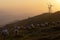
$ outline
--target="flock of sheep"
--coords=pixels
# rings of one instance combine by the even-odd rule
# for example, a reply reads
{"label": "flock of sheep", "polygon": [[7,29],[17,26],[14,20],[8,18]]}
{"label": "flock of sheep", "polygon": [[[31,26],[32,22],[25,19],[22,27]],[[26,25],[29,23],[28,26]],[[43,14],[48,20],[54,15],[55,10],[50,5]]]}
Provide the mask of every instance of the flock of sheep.
{"label": "flock of sheep", "polygon": [[27,27],[21,26],[15,26],[11,29],[8,30],[7,28],[2,28],[2,30],[0,32],[3,38],[3,39],[7,37],[8,34],[9,36],[9,30],[13,30],[14,34],[17,35],[20,29],[31,29],[35,28],[39,28],[43,27],[41,28],[48,27],[50,25],[51,27],[51,25],[55,26],[56,25],[60,25],[60,21],[54,21],[50,22],[47,22],[34,24],[30,24],[30,26],[25,26]]}

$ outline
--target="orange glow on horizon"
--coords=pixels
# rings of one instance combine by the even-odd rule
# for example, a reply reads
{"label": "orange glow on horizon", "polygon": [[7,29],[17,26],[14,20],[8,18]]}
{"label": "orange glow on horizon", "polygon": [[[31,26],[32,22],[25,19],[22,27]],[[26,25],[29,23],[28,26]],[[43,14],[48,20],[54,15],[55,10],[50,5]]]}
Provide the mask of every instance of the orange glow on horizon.
{"label": "orange glow on horizon", "polygon": [[33,13],[38,12],[36,13],[43,12],[48,12],[48,9],[47,6],[48,8],[47,4],[48,2],[52,2],[50,3],[53,4],[53,9],[52,7],[53,12],[59,10],[60,10],[59,8],[60,8],[58,1],[59,3],[60,1],[60,0],[0,0],[0,8],[12,10],[17,10],[15,11],[19,10],[17,11],[28,13],[26,12],[31,13]]}

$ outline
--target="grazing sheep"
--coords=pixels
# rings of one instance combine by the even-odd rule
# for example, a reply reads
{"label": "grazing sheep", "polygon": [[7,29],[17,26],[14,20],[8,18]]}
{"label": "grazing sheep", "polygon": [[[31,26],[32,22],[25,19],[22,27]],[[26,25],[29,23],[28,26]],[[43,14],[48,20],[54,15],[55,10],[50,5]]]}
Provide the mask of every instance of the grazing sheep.
{"label": "grazing sheep", "polygon": [[51,24],[54,25],[57,23],[53,21],[52,20]]}
{"label": "grazing sheep", "polygon": [[4,28],[1,33],[2,33],[3,40],[7,40],[5,39],[7,38],[9,34],[8,29],[6,29]]}
{"label": "grazing sheep", "polygon": [[20,27],[19,26],[15,26],[14,31],[14,35],[16,38],[19,34],[19,31]]}
{"label": "grazing sheep", "polygon": [[45,25],[49,25],[49,23],[47,22],[45,22]]}
{"label": "grazing sheep", "polygon": [[31,27],[34,28],[35,28],[34,24],[31,24]]}
{"label": "grazing sheep", "polygon": [[40,27],[45,27],[45,24],[43,23],[39,24],[42,26]]}

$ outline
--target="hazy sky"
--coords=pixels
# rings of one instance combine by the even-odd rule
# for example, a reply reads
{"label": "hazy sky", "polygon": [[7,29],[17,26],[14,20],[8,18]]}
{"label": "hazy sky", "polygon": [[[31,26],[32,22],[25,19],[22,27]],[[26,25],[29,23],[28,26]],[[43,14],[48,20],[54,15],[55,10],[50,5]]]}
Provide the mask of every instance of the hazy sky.
{"label": "hazy sky", "polygon": [[33,16],[38,15],[45,12],[48,12],[48,4],[49,2],[53,5],[52,10],[54,12],[60,10],[60,5],[59,7],[60,1],[58,0],[59,1],[53,0],[0,0],[0,19],[1,23],[0,21],[1,24],[15,20],[27,18]]}
{"label": "hazy sky", "polygon": [[25,13],[36,13],[47,12],[48,11],[47,6],[49,1],[53,4],[53,9],[54,7],[53,11],[56,11],[56,9],[59,10],[60,6],[59,8],[59,4],[58,6],[56,2],[55,1],[55,0],[0,0],[0,9],[3,10],[7,10],[12,11],[12,10],[16,12]]}

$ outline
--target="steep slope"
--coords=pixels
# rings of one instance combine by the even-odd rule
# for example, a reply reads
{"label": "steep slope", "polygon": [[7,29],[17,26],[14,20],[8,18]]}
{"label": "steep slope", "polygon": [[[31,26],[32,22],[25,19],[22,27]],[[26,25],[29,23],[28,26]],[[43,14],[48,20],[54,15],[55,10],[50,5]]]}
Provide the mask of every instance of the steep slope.
{"label": "steep slope", "polygon": [[[60,11],[54,13],[53,12],[50,16],[49,13],[46,13],[33,17],[23,20],[19,21],[14,23],[8,24],[5,26],[3,26],[9,30],[9,36],[8,40],[13,39],[11,40],[16,40],[14,39],[19,40],[60,40]],[[19,27],[18,26],[20,27],[19,32],[19,36],[17,37],[12,36],[14,35],[13,30],[15,26]],[[31,25],[32,24],[34,25]],[[11,39],[11,37],[12,37],[12,38]]]}

